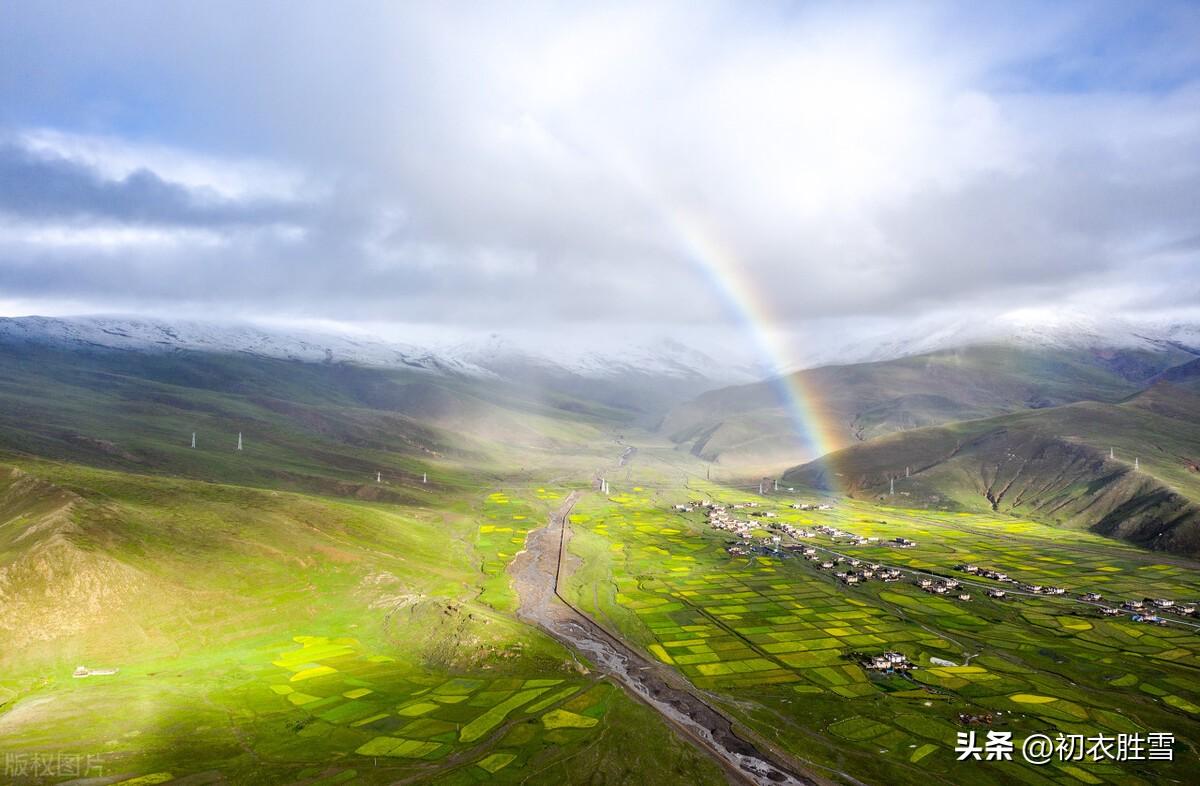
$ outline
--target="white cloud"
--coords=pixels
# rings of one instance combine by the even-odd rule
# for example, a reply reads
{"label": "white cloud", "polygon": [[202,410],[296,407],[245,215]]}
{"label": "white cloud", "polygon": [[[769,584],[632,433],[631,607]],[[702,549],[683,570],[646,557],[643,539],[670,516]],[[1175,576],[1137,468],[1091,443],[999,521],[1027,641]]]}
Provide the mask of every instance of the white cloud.
{"label": "white cloud", "polygon": [[[51,273],[31,276],[25,260],[0,259],[0,287],[24,296],[103,299],[102,272],[128,281],[120,307],[168,308],[180,298],[242,303],[262,314],[361,320],[405,319],[558,330],[564,323],[704,325],[725,319],[720,297],[672,225],[680,213],[694,215],[729,249],[782,332],[818,332],[823,320],[901,321],[916,315],[1068,302],[1075,308],[1142,310],[1178,306],[1197,293],[1200,188],[1200,60],[1182,45],[1200,29],[1199,17],[1182,4],[1146,9],[1135,27],[1119,4],[1006,7],[927,5],[664,3],[603,5],[363,5],[350,15],[317,6],[292,9],[287,18],[253,7],[188,9],[183,20],[152,6],[132,6],[111,19],[47,15],[24,8],[7,28],[22,39],[28,85],[0,81],[0,116],[28,147],[81,165],[116,183],[146,169],[165,183],[239,204],[297,205],[297,214],[248,218],[245,226],[79,226],[54,215],[20,231],[56,248]],[[93,253],[106,245],[140,247],[125,260],[108,254],[101,269]],[[0,31],[0,75],[18,58]],[[98,99],[93,73],[109,76]]]}

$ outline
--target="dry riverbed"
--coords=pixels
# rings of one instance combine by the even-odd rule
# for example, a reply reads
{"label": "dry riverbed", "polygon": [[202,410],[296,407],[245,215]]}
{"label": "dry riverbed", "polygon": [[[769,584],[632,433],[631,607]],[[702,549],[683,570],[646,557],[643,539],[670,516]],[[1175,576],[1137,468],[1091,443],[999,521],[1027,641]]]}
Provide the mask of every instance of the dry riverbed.
{"label": "dry riverbed", "polygon": [[620,684],[631,694],[658,712],[683,736],[718,761],[734,781],[758,786],[795,785],[814,786],[824,780],[790,772],[754,746],[734,733],[731,721],[688,689],[683,678],[664,666],[646,658],[610,634],[564,600],[557,592],[562,549],[566,538],[566,520],[580,492],[573,492],[551,516],[548,525],[528,533],[524,549],[509,566],[519,598],[518,616],[525,622],[536,625],[584,657],[596,668]]}

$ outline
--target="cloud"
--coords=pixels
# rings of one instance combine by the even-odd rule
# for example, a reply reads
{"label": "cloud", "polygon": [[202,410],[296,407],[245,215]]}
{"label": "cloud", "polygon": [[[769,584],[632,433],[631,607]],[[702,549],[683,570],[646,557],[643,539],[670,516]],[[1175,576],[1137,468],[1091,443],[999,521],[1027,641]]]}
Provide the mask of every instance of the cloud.
{"label": "cloud", "polygon": [[273,223],[298,218],[300,211],[296,205],[262,200],[233,200],[207,187],[190,187],[166,180],[150,169],[138,168],[117,179],[108,179],[92,167],[61,157],[36,152],[28,147],[11,143],[0,144],[0,214],[32,222],[51,222],[107,221],[116,224],[138,226],[218,226]]}
{"label": "cloud", "polygon": [[311,6],[15,5],[0,35],[0,125],[9,131],[0,155],[0,286],[11,299],[86,300],[123,310],[221,307],[288,318],[404,320],[559,330],[574,324],[656,323],[682,331],[730,319],[721,291],[680,231],[680,215],[694,217],[733,254],[765,317],[791,332],[823,320],[910,320],[919,314],[1070,302],[1078,308],[1143,309],[1181,301],[1198,287],[1200,218],[1200,52],[1186,43],[1200,33],[1200,14],[1189,4],[1096,4],[941,5],[665,3],[647,4],[356,4],[351,12]]}

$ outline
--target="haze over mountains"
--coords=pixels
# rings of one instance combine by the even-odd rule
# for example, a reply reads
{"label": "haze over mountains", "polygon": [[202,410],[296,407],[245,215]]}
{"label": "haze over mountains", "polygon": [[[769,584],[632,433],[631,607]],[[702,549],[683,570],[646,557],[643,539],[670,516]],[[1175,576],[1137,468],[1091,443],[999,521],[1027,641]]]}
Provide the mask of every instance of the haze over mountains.
{"label": "haze over mountains", "polygon": [[[1123,537],[1151,546],[1190,553],[1200,550],[1199,420],[1200,332],[1189,322],[1115,326],[1083,320],[1009,321],[1007,335],[991,323],[962,334],[954,325],[917,344],[894,342],[870,350],[891,359],[817,367],[796,372],[790,383],[803,391],[810,426],[822,429],[829,455],[819,456],[811,434],[797,429],[794,405],[776,378],[750,380],[754,366],[720,361],[682,343],[669,341],[554,359],[496,334],[429,348],[357,336],[256,327],[98,317],[58,319],[0,319],[0,362],[5,370],[0,446],[38,455],[86,460],[104,466],[205,477],[216,468],[186,449],[179,423],[209,439],[232,440],[234,428],[271,447],[263,461],[240,468],[243,480],[351,494],[390,494],[365,483],[379,466],[414,478],[421,463],[450,457],[497,460],[509,449],[551,451],[577,429],[618,432],[627,425],[651,429],[734,477],[784,471],[787,483],[872,497],[888,492],[891,479],[904,474],[897,501],[916,506],[1007,511]],[[957,335],[990,336],[987,342],[923,351]],[[1142,463],[1137,473],[1128,466],[1136,454]],[[1102,455],[1111,446],[1119,456],[1115,462]]]}

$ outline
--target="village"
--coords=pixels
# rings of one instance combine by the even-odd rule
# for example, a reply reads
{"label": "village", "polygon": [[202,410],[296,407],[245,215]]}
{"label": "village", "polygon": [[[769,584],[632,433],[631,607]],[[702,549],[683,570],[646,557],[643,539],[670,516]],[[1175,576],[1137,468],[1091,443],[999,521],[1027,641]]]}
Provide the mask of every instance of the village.
{"label": "village", "polygon": [[[805,541],[821,535],[847,546],[882,546],[903,549],[915,548],[918,543],[904,536],[886,540],[864,536],[832,526],[797,527],[787,522],[773,521],[779,514],[770,510],[759,510],[760,503],[753,501],[729,504],[704,499],[700,501],[674,505],[676,512],[688,513],[700,509],[705,510],[708,524],[715,529],[733,534],[738,538],[726,544],[725,550],[731,556],[798,556],[814,564],[819,571],[830,572],[842,586],[851,587],[872,581],[897,582],[911,574],[914,585],[925,592],[966,602],[972,601],[972,595],[960,580],[915,570],[862,560],[825,547],[798,542],[784,542],[785,537],[793,541]],[[1127,599],[1119,606],[1106,605],[1100,592],[1083,592],[1075,599],[1096,608],[1101,616],[1115,617],[1127,614],[1132,622],[1167,626],[1172,620],[1161,613],[1190,618],[1200,617],[1197,603],[1176,601],[1168,598]],[[973,578],[984,579],[1012,586],[1007,588],[973,582],[991,600],[1006,600],[1024,596],[1066,597],[1069,591],[1063,587],[1021,582],[1004,572],[971,564],[959,564],[954,569]],[[808,511],[831,511],[832,504],[790,503],[790,509]],[[870,669],[882,671],[904,671],[887,665],[887,656],[897,653],[885,653],[877,663],[871,660]],[[766,540],[753,536],[756,530],[770,533]]]}

